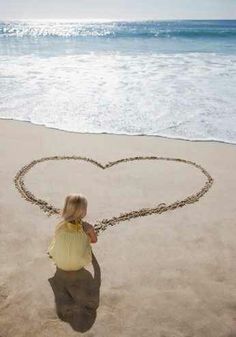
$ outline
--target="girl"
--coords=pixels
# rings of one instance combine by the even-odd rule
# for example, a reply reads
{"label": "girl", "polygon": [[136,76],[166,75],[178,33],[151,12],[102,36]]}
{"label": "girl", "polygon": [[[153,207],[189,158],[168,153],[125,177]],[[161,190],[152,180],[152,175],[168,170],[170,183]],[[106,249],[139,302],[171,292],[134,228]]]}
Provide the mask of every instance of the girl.
{"label": "girl", "polygon": [[93,226],[81,220],[87,215],[87,200],[82,196],[75,194],[71,194],[66,197],[63,209],[61,214],[63,218],[56,227],[54,236],[48,248],[49,257],[52,258],[58,268],[67,271],[73,271],[78,270],[92,262],[92,252],[91,243],[97,242],[97,237]]}

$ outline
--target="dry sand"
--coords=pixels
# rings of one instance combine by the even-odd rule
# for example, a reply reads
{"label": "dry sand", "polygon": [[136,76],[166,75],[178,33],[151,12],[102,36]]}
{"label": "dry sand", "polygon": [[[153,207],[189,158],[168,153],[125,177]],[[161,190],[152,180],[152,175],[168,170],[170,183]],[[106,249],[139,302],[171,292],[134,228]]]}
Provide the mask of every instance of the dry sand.
{"label": "dry sand", "polygon": [[[20,168],[35,159],[47,156],[62,155],[79,155],[89,157],[103,163],[127,157],[152,155],[187,159],[202,165],[214,178],[214,185],[198,202],[166,213],[134,219],[110,227],[99,235],[97,243],[92,246],[96,259],[95,270],[90,266],[83,271],[77,292],[82,307],[88,299],[98,305],[96,316],[86,316],[81,308],[78,317],[84,337],[137,337],[236,337],[236,271],[235,267],[236,249],[235,241],[236,233],[236,178],[236,146],[217,142],[194,142],[156,137],[78,134],[43,127],[20,121],[0,120],[1,144],[1,157],[0,180],[1,185],[0,234],[0,337],[62,337],[83,335],[57,317],[53,290],[48,280],[52,280],[55,273],[55,266],[47,256],[46,251],[56,224],[60,220],[58,216],[47,217],[39,208],[22,198],[13,183],[14,176]],[[87,163],[64,161],[42,163],[32,169],[25,179],[26,186],[37,196],[61,207],[66,194],[72,192],[84,193],[89,199],[88,221],[93,222],[141,207],[149,207],[162,202],[173,202],[199,190],[206,180],[198,170],[186,165],[170,162],[144,162],[121,164],[103,172]],[[97,281],[101,274],[101,286]]]}

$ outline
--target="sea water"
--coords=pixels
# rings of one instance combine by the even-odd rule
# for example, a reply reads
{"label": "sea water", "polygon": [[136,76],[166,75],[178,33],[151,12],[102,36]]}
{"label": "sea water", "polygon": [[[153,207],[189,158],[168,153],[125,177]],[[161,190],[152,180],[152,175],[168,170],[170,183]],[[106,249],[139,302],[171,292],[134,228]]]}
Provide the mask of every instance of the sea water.
{"label": "sea water", "polygon": [[193,140],[215,140],[236,143],[236,21],[144,21],[140,22],[104,21],[28,21],[0,22],[0,117],[27,121],[69,131],[101,133],[156,135]]}

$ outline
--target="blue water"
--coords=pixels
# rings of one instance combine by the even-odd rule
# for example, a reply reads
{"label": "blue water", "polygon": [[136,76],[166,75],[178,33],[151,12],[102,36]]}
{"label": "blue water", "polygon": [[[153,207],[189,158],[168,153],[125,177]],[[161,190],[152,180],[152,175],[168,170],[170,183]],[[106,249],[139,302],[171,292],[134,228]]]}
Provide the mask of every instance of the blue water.
{"label": "blue water", "polygon": [[220,21],[159,21],[123,22],[32,21],[0,22],[0,117],[18,119],[71,131],[159,135],[187,139],[217,140],[236,143],[236,20]]}

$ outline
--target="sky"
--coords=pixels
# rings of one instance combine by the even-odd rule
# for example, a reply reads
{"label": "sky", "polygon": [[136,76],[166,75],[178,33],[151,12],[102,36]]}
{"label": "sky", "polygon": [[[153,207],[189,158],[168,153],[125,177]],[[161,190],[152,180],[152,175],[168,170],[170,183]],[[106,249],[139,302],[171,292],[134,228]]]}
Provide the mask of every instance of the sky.
{"label": "sky", "polygon": [[158,19],[162,20],[169,19],[236,19],[236,0],[0,0],[0,19],[6,20],[11,19],[96,19],[125,20],[139,20]]}

